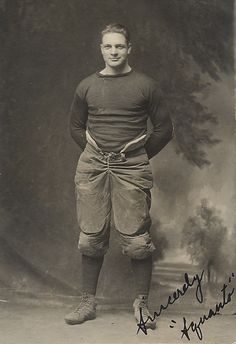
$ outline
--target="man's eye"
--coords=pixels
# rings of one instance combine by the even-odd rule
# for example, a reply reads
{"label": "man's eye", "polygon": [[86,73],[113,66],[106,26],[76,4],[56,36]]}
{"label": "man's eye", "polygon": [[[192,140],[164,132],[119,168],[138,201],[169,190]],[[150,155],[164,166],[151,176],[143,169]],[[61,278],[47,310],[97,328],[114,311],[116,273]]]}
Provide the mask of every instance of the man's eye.
{"label": "man's eye", "polygon": [[126,47],[122,45],[120,45],[116,47],[119,49],[124,49]]}
{"label": "man's eye", "polygon": [[105,45],[104,48],[106,49],[110,49],[112,47],[108,45]]}

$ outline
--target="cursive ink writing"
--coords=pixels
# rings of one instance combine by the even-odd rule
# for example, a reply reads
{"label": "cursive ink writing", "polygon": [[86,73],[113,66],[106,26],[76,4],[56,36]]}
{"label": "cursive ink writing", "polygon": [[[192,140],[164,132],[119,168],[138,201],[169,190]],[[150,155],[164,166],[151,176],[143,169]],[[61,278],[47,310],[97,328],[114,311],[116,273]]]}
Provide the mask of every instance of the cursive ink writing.
{"label": "cursive ink writing", "polygon": [[[205,314],[201,317],[200,317],[198,322],[197,323],[192,321],[189,325],[188,327],[187,325],[187,321],[185,317],[183,317],[183,329],[181,330],[182,334],[181,338],[186,337],[189,341],[190,339],[189,331],[195,332],[198,338],[201,340],[203,339],[203,335],[201,327],[205,322],[220,313],[218,312],[223,309],[227,304],[231,302],[235,289],[234,288],[230,291],[225,292],[228,286],[225,282],[221,290],[222,294],[222,301],[216,304],[214,308],[210,308],[208,313],[206,316]],[[229,285],[231,282],[231,277],[234,278],[234,274],[233,272],[230,278],[229,276]]]}
{"label": "cursive ink writing", "polygon": [[173,292],[173,294],[168,296],[167,302],[163,305],[164,304],[161,304],[159,310],[154,312],[153,317],[148,316],[144,321],[142,313],[142,309],[140,307],[140,317],[138,325],[137,323],[138,328],[137,333],[141,330],[145,335],[147,335],[147,331],[146,324],[149,320],[153,321],[161,315],[163,311],[167,309],[170,305],[174,304],[180,297],[185,295],[185,294],[188,290],[190,288],[196,283],[196,290],[195,295],[198,302],[201,303],[203,302],[203,296],[201,283],[203,278],[204,273],[204,269],[200,275],[196,274],[193,277],[191,282],[188,275],[188,273],[185,273],[184,276],[185,281],[181,289],[175,289],[177,290]]}

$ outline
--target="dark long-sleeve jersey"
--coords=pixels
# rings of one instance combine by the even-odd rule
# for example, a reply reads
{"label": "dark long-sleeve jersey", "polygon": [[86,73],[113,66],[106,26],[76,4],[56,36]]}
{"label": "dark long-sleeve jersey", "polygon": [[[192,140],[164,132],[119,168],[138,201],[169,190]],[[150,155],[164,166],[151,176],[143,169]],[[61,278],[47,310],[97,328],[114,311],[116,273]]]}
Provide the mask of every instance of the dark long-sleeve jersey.
{"label": "dark long-sleeve jersey", "polygon": [[70,128],[71,134],[73,138],[80,147],[84,150],[86,143],[86,138],[85,131],[87,129],[100,148],[106,152],[118,152],[129,142],[147,133],[147,120],[149,116],[153,125],[153,129],[151,135],[147,139],[145,146],[149,159],[157,154],[171,139],[173,135],[173,128],[166,104],[155,81],[144,74],[132,70],[126,74],[112,75],[104,75],[98,72],[91,75],[80,82],[76,90],[73,102],[71,107]]}

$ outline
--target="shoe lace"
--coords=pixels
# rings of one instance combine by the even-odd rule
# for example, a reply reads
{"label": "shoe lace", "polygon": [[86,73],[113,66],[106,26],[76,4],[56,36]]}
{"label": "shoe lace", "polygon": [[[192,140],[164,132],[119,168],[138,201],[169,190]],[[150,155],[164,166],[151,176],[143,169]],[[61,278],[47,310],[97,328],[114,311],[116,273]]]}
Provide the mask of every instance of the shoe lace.
{"label": "shoe lace", "polygon": [[81,300],[79,304],[75,310],[75,312],[79,313],[82,309],[86,308],[90,308],[92,306],[93,302],[90,297],[86,294],[82,295],[82,296]]}
{"label": "shoe lace", "polygon": [[153,317],[152,316],[148,308],[148,305],[146,301],[142,300],[140,300],[138,306],[138,307],[142,309],[142,314],[144,318],[148,319],[148,323],[152,323],[154,322],[155,324],[156,320],[151,318]]}
{"label": "shoe lace", "polygon": [[142,309],[142,312],[143,316],[148,316],[146,317],[150,316],[150,312],[149,312],[147,303],[145,301],[141,300],[138,305],[138,307]]}

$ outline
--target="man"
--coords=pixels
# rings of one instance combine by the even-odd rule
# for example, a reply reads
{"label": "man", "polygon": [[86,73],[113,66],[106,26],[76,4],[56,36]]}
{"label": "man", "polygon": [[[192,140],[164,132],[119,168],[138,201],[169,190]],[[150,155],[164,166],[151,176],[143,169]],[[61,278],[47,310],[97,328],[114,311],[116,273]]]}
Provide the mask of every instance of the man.
{"label": "man", "polygon": [[[155,248],[151,240],[149,232],[151,222],[149,212],[151,201],[152,175],[149,160],[161,150],[172,138],[173,127],[162,97],[160,90],[152,79],[141,73],[134,71],[128,63],[128,56],[131,51],[130,37],[127,28],[119,24],[109,24],[102,32],[101,52],[105,63],[105,68],[81,81],[76,90],[74,99],[71,109],[71,118],[70,127],[72,137],[83,150],[77,166],[75,179],[77,198],[77,213],[80,230],[79,247],[82,253],[83,294],[81,303],[76,310],[66,316],[65,321],[69,324],[78,324],[96,317],[96,305],[95,296],[98,279],[104,256],[108,247],[111,218],[119,235],[122,252],[130,257],[137,288],[137,297],[133,304],[136,321],[138,321],[141,307],[144,320],[150,315],[148,308],[148,296],[152,271],[152,253]],[[153,131],[147,139],[147,121],[148,115],[153,123]],[[157,322],[149,320],[146,324],[147,328],[155,328]]]}

